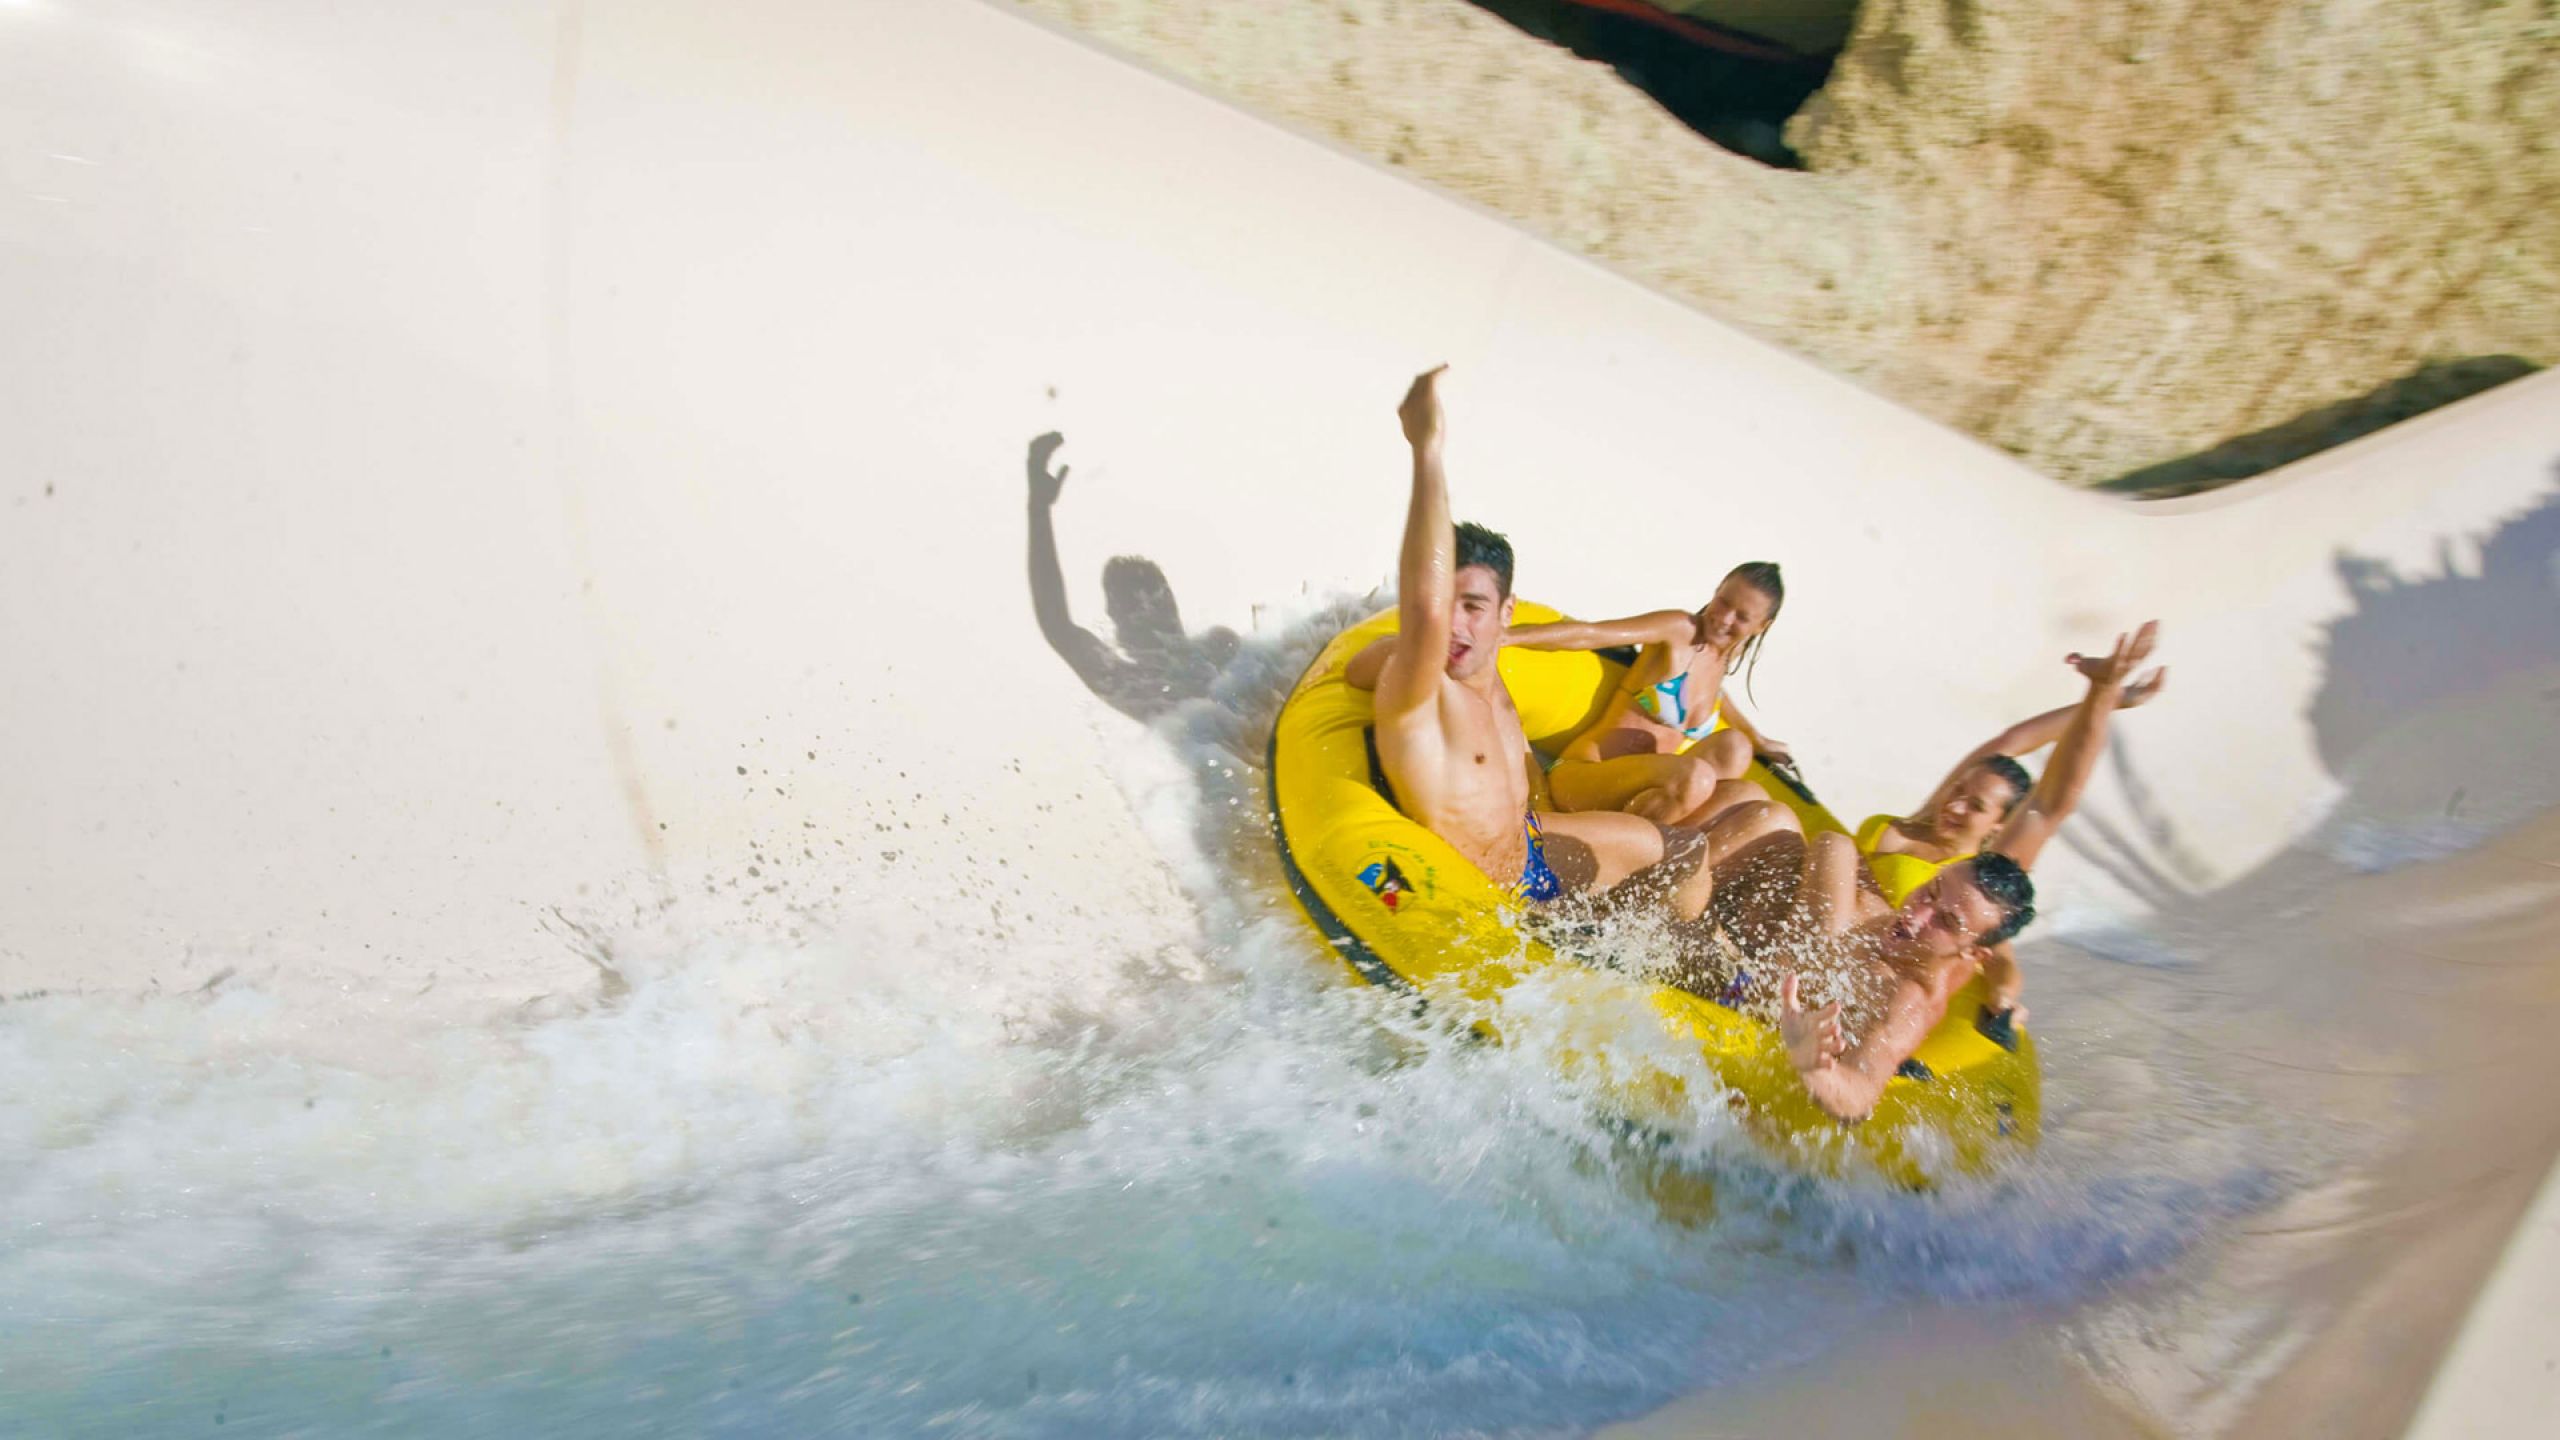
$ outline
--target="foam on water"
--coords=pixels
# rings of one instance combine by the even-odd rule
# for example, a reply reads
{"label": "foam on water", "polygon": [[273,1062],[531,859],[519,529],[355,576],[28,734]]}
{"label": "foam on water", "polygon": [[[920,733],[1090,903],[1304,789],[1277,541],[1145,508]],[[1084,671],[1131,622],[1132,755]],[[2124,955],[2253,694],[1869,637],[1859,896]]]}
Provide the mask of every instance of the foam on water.
{"label": "foam on water", "polygon": [[[1922,1196],[1772,1171],[1707,1106],[1693,1134],[1632,1143],[1535,1051],[1482,1045],[1397,997],[1345,985],[1271,877],[1254,775],[1231,742],[1263,722],[1338,607],[1249,649],[1218,698],[1131,740],[1121,779],[1198,911],[1179,934],[1142,915],[1023,926],[1006,946],[936,928],[876,873],[801,939],[673,915],[608,937],[620,988],[607,1002],[499,1026],[403,1030],[360,1065],[319,1059],[307,1040],[345,1015],[237,983],[181,998],[56,998],[0,1007],[0,1359],[13,1419],[30,1434],[291,1433],[1395,1434],[1565,1432],[1837,1345],[1888,1305],[2066,1306],[2168,1265],[2231,1215],[2266,1205],[2308,1159],[2202,1087],[2115,1062],[2104,1034],[2048,1038],[2048,1145],[2011,1173]],[[1712,1219],[1659,1203],[1653,1183],[1666,1163],[1713,1175]]]}

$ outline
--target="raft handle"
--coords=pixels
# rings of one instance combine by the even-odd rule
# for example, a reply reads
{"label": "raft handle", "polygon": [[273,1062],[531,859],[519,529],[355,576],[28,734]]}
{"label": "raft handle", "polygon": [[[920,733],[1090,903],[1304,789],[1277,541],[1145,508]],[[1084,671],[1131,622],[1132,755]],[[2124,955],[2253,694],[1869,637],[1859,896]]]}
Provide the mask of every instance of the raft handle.
{"label": "raft handle", "polygon": [[1995,1010],[1986,1006],[1978,1010],[1975,1019],[1975,1027],[1980,1034],[2005,1050],[2014,1053],[2018,1048],[2018,1033],[2013,1022],[2014,1010]]}

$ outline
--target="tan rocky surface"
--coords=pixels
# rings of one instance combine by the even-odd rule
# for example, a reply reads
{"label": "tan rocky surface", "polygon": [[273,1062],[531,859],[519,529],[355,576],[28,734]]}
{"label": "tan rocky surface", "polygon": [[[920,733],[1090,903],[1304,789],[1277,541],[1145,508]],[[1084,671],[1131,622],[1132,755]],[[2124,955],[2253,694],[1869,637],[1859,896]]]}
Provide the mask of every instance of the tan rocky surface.
{"label": "tan rocky surface", "polygon": [[2131,476],[2172,484],[2250,472],[2560,357],[2560,0],[1867,0],[1828,84],[1787,126],[1807,171],[1776,170],[1703,141],[1607,65],[1578,58],[1466,0],[1351,0],[1270,6],[1171,0],[1020,0],[1024,7],[1183,78],[1436,183],[1969,431],[2072,483]]}

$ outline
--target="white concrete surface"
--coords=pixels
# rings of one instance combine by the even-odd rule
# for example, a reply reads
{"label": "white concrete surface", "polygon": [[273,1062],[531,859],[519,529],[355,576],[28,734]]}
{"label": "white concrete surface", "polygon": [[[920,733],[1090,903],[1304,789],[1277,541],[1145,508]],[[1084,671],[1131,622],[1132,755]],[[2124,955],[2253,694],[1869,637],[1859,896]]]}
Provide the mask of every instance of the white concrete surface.
{"label": "white concrete surface", "polygon": [[2560,1168],[2546,1179],[2490,1281],[2477,1300],[2407,1433],[2415,1440],[2461,1440],[2465,1437],[2533,1433],[2550,1413],[2560,1361],[2560,1338],[2553,1321],[2553,1298],[2560,1293]]}
{"label": "white concrete surface", "polygon": [[[2056,862],[2057,895],[2121,903],[2125,853],[2183,887],[2209,889],[2274,855],[2384,759],[2396,714],[2323,749],[2312,715],[2328,664],[2313,642],[2363,607],[2377,629],[2363,676],[2412,712],[2546,681],[2560,570],[2485,636],[2379,610],[2341,581],[2342,555],[2405,577],[2476,571],[2483,537],[2553,501],[2560,377],[2535,377],[2213,497],[2145,509],[2056,487],[1985,447],[1413,184],[1119,63],[995,6],[943,0],[433,6],[7,0],[0,11],[0,653],[12,700],[0,710],[0,991],[174,987],[233,949],[306,956],[314,976],[455,976],[492,1001],[575,982],[539,915],[590,890],[678,894],[779,812],[870,820],[931,801],[961,818],[917,845],[946,862],[1029,853],[1036,888],[1171,906],[1162,878],[1114,860],[1144,843],[1097,773],[1107,716],[1039,644],[1023,589],[1021,451],[1032,434],[1062,428],[1075,474],[1059,516],[1080,614],[1100,620],[1085,577],[1110,552],[1157,558],[1195,627],[1376,584],[1391,567],[1402,476],[1392,405],[1412,369],[1449,360],[1457,509],[1514,535],[1524,593],[1589,614],[1694,602],[1737,560],[1783,561],[1791,596],[1756,682],[1757,709],[1844,816],[1911,803],[1950,754],[2069,693],[2059,657],[2150,615],[2165,621],[2172,698],[2137,717],[2091,813],[2127,839],[2111,865]],[[2532,790],[2511,708],[2400,791],[2380,783],[2357,802],[2398,821]],[[2526,1246],[2492,1295],[2539,1297],[2546,1336],[2553,1258]]]}

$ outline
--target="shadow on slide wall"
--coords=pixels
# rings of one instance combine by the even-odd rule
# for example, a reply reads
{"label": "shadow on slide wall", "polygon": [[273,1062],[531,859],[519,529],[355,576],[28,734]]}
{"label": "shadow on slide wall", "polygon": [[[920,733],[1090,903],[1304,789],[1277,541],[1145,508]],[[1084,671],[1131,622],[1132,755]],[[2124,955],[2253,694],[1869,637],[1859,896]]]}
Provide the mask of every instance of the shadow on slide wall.
{"label": "shadow on slide wall", "polygon": [[[2396,576],[2383,561],[2341,551],[2334,567],[2355,603],[2354,610],[2330,624],[2318,643],[2327,671],[2307,710],[2322,764],[2334,777],[2349,783],[2378,759],[2376,748],[2388,743],[2397,722],[2436,699],[2495,694],[2516,678],[2560,664],[2560,483],[2538,503],[2481,537],[2478,574],[2460,572],[2450,544],[2443,546],[2435,574]],[[2560,724],[2560,694],[2546,691],[2539,697],[2554,704],[2546,723]],[[2477,768],[2493,768],[2500,757],[2482,754],[2469,759]]]}
{"label": "shadow on slide wall", "polygon": [[1028,575],[1036,618],[1045,640],[1095,696],[1141,724],[1151,722],[1185,703],[1208,696],[1225,668],[1236,659],[1242,642],[1234,630],[1218,626],[1193,636],[1185,630],[1170,582],[1157,562],[1140,556],[1118,555],[1106,563],[1103,575],[1106,611],[1113,623],[1117,648],[1072,621],[1051,515],[1061,497],[1070,466],[1049,466],[1064,437],[1051,431],[1030,441],[1026,459],[1030,509]]}
{"label": "shadow on slide wall", "polygon": [[[2560,800],[2560,563],[2560,483],[2538,503],[2480,535],[2477,571],[2463,570],[2448,539],[2432,572],[2400,574],[2382,559],[2341,550],[2332,563],[2354,606],[2309,640],[2324,669],[2304,713],[2322,766],[2343,792],[2332,814],[2343,826],[2369,820],[2400,828],[2396,853],[2384,853],[2352,832],[2309,839],[2361,868],[2378,868],[2460,847]],[[2189,905],[2217,883],[2213,870],[2181,843],[2177,824],[2157,803],[2136,759],[2141,736],[2128,726],[2112,739],[2109,760],[2124,802],[2118,814],[2086,807],[2062,833],[2063,843],[2143,904],[2164,913]],[[2442,826],[2441,845],[2409,827]]]}
{"label": "shadow on slide wall", "polygon": [[[2554,488],[2538,502],[2480,536],[2477,573],[2464,573],[2448,539],[2432,572],[2402,575],[2381,559],[2340,550],[2332,563],[2354,606],[2311,640],[2324,671],[2305,713],[2322,766],[2345,790],[2340,813],[2378,815],[2402,823],[2431,817],[2458,829],[2456,844],[2560,800],[2560,778],[2536,783],[2560,765],[2553,736],[2560,736],[2560,460],[2553,461]],[[1051,518],[1069,471],[1050,464],[1063,439],[1052,432],[1031,440],[1026,458],[1030,518],[1028,576],[1037,619],[1048,643],[1097,697],[1144,724],[1211,693],[1237,658],[1241,639],[1223,626],[1188,634],[1164,570],[1146,557],[1117,555],[1105,566],[1103,585],[1116,645],[1072,622]],[[2124,803],[2116,813],[2085,809],[2062,834],[2065,844],[2145,906],[2164,913],[2187,907],[2217,883],[2213,870],[2187,846],[2136,759],[2137,739],[2120,729],[2107,757]],[[1259,764],[1257,746],[1230,743],[1247,765]]]}

